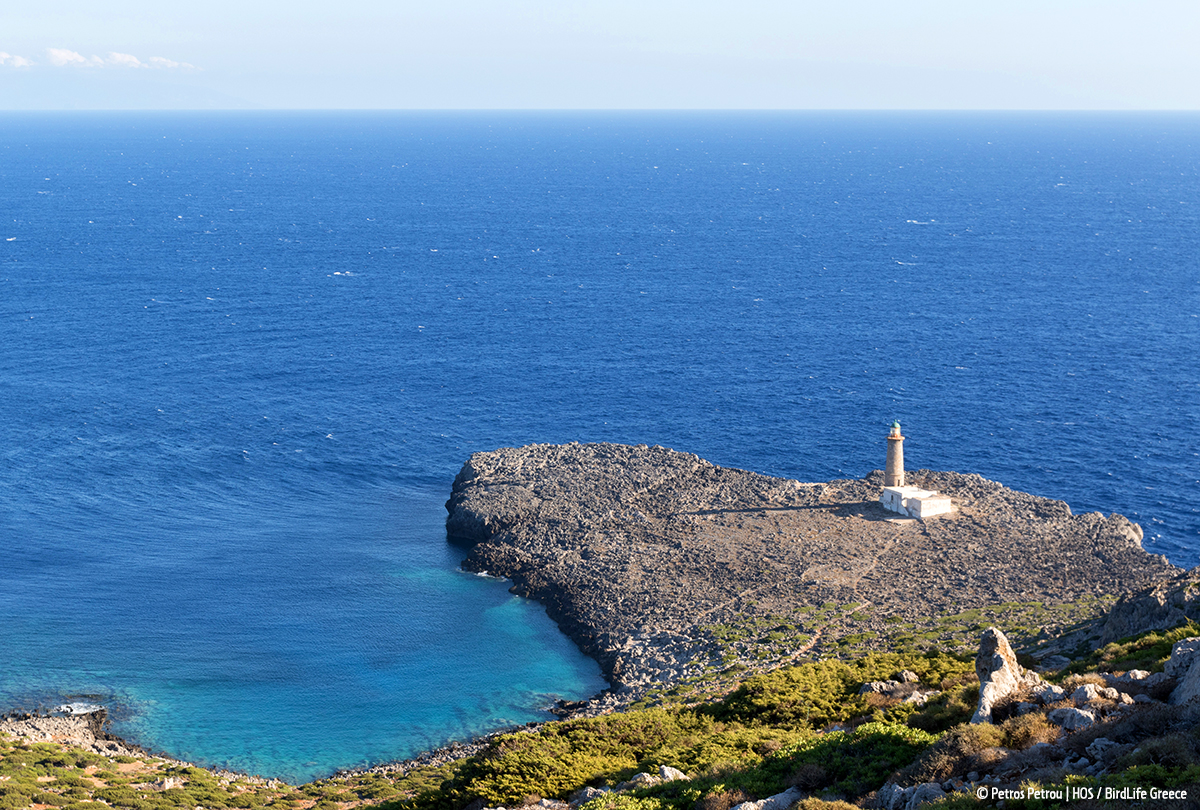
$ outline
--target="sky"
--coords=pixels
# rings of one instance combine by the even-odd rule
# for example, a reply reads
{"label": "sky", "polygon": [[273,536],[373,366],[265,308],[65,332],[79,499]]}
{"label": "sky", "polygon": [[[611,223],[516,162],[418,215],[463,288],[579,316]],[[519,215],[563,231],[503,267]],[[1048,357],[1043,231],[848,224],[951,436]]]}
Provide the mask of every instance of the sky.
{"label": "sky", "polygon": [[969,0],[824,0],[818,3],[801,0],[426,0],[211,0],[173,3],[160,0],[9,0],[0,4],[0,109],[1017,109],[1200,110],[1200,5],[1196,0],[973,2]]}

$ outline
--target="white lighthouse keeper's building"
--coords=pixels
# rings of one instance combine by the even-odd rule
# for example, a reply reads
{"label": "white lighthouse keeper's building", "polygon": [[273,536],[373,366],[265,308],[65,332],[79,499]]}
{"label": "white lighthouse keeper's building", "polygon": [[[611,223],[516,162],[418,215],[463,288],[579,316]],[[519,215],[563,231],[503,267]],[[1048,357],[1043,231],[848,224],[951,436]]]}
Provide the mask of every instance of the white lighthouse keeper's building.
{"label": "white lighthouse keeper's building", "polygon": [[898,421],[892,423],[889,436],[884,479],[884,486],[879,502],[888,510],[913,518],[924,518],[953,512],[953,505],[950,497],[942,495],[935,491],[926,490],[918,487],[905,485],[903,450],[904,439],[900,431],[900,425]]}

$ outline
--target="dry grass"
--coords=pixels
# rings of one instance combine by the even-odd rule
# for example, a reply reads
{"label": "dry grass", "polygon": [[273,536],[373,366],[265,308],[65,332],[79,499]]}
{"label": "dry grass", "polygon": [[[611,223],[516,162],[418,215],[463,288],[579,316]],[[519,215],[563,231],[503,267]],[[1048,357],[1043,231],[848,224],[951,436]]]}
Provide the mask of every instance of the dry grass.
{"label": "dry grass", "polygon": [[1101,675],[1094,673],[1087,673],[1083,674],[1074,674],[1069,676],[1062,682],[1061,686],[1070,694],[1080,687],[1086,684],[1091,684],[1103,688],[1108,686],[1107,680]]}
{"label": "dry grass", "polygon": [[886,710],[900,704],[902,701],[901,697],[880,693],[867,693],[864,697],[867,707],[872,710]]}
{"label": "dry grass", "polygon": [[1004,742],[1007,747],[1019,750],[1025,750],[1038,743],[1052,743],[1057,739],[1060,733],[1060,729],[1049,721],[1042,712],[1032,712],[1026,715],[1013,717],[1005,721],[1001,727],[1004,734]]}
{"label": "dry grass", "polygon": [[706,795],[696,803],[695,810],[727,810],[743,802],[752,800],[752,796],[740,789],[724,790]]}
{"label": "dry grass", "polygon": [[794,810],[860,810],[856,805],[843,801],[838,800],[832,801],[827,801],[813,797],[803,799],[793,806]]}

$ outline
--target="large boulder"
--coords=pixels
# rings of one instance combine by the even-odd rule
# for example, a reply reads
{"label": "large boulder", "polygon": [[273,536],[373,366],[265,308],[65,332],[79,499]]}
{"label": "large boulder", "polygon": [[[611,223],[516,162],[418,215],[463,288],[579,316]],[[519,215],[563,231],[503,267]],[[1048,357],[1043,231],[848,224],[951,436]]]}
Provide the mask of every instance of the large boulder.
{"label": "large boulder", "polygon": [[934,802],[945,798],[946,794],[941,785],[935,782],[929,782],[915,787],[908,799],[905,806],[906,810],[914,810],[918,807],[925,804]]}
{"label": "large boulder", "polygon": [[992,627],[984,632],[979,653],[976,660],[976,672],[980,681],[979,703],[970,723],[991,723],[994,706],[1002,701],[1027,689],[1033,689],[1043,684],[1040,676],[1021,667],[1005,635],[998,628]]}
{"label": "large boulder", "polygon": [[1186,675],[1200,655],[1200,637],[1191,637],[1179,641],[1174,644],[1169,658],[1164,666],[1165,673],[1172,678],[1180,679]]}
{"label": "large boulder", "polygon": [[1116,689],[1109,687],[1101,687],[1089,682],[1078,687],[1071,695],[1071,699],[1077,707],[1081,708],[1098,699],[1104,699],[1116,701],[1120,699],[1120,694]]}
{"label": "large boulder", "polygon": [[1090,726],[1096,721],[1096,715],[1090,711],[1074,708],[1060,708],[1047,713],[1047,718],[1050,722],[1060,726],[1067,731],[1073,731]]}

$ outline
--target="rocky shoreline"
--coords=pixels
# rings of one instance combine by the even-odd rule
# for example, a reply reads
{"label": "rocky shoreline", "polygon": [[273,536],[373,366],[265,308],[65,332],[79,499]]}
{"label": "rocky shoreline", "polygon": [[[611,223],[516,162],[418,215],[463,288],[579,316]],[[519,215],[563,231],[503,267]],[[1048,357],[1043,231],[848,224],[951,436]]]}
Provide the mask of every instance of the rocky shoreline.
{"label": "rocky shoreline", "polygon": [[[863,648],[884,649],[900,637],[969,648],[978,643],[978,632],[996,611],[1015,611],[1030,623],[1014,637],[1043,656],[1101,638],[1100,620],[1115,598],[1182,574],[1164,558],[1141,549],[1142,529],[1119,515],[1073,514],[1066,503],[1015,491],[976,475],[922,470],[907,473],[910,483],[951,496],[956,512],[926,520],[904,519],[877,504],[883,475],[878,470],[862,479],[806,483],[713,465],[693,455],[645,445],[571,444],[506,448],[472,455],[456,478],[447,507],[449,537],[471,545],[463,568],[511,578],[513,592],[541,601],[564,632],[599,662],[613,689],[599,700],[611,706],[730,665],[766,669],[802,656],[817,657],[845,652],[847,637]],[[730,642],[731,629],[750,627],[761,636]],[[962,621],[944,634],[948,616]],[[763,641],[775,652],[764,661]]]}
{"label": "rocky shoreline", "polygon": [[23,713],[16,713],[0,718],[0,731],[12,737],[33,742],[53,742],[72,746],[107,756],[147,756],[147,751],[106,731],[107,712],[103,708],[87,713],[58,716]]}

